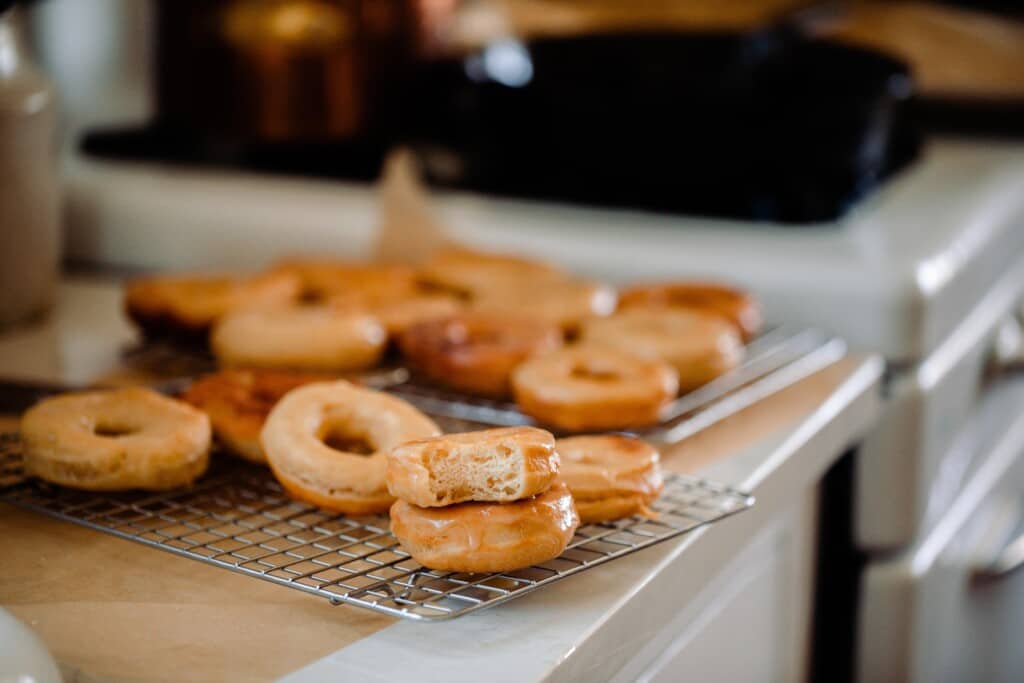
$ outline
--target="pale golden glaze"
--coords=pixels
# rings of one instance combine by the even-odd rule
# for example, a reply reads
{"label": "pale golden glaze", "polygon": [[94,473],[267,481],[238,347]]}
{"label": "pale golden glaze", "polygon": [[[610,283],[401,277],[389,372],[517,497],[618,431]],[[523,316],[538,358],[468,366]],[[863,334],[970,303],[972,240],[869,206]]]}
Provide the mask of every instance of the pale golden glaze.
{"label": "pale golden glaze", "polygon": [[266,458],[260,444],[260,432],[271,409],[288,391],[308,383],[333,379],[321,374],[287,372],[267,370],[233,370],[229,369],[201,377],[190,385],[182,396],[183,400],[201,410],[209,416],[216,437],[229,452],[256,463],[266,463]]}
{"label": "pale golden glaze", "polygon": [[640,494],[625,494],[592,500],[575,499],[577,508],[582,524],[593,524],[611,521],[638,515],[643,517],[652,518],[657,516],[648,507],[649,500]]}
{"label": "pale golden glaze", "polygon": [[443,294],[416,294],[411,297],[382,302],[368,306],[368,311],[383,324],[390,337],[396,338],[416,324],[449,317],[456,315],[462,311],[465,305],[457,299]]}
{"label": "pale golden glaze", "polygon": [[473,572],[490,572],[509,571],[541,563],[559,556],[570,542],[580,521],[570,492],[564,484],[557,483],[545,492],[531,498],[511,503],[465,503],[439,508],[421,508],[400,500],[391,507],[391,531],[415,560],[429,568],[446,571]]}
{"label": "pale golden glaze", "polygon": [[300,283],[296,277],[283,273],[265,273],[253,276],[206,275],[190,274],[147,277],[129,283],[126,288],[125,305],[127,313],[143,327],[175,327],[191,333],[204,331],[224,315],[239,308],[281,305],[294,299],[300,291]]}
{"label": "pale golden glaze", "polygon": [[515,367],[529,358],[552,351],[562,344],[562,336],[557,327],[538,321],[491,314],[466,312],[449,318],[429,321],[412,326],[400,338],[400,350],[422,374],[434,381],[468,393],[501,398],[510,394],[510,376]]}
{"label": "pale golden glaze", "polygon": [[656,307],[627,309],[607,318],[589,320],[583,326],[580,336],[580,344],[598,344],[653,359],[659,359],[673,366],[679,375],[679,388],[683,393],[694,389],[737,367],[744,357],[744,348],[738,333],[729,322],[715,314],[702,311],[677,308]]}
{"label": "pale golden glaze", "polygon": [[636,514],[649,514],[648,505],[656,499],[664,485],[660,467],[658,450],[639,439],[616,435],[596,435],[571,437],[557,440],[556,446],[562,463],[560,479],[566,483],[571,490],[583,523],[593,523],[613,520]]}
{"label": "pale golden glaze", "polygon": [[612,287],[599,283],[577,280],[563,280],[526,282],[506,287],[499,286],[474,295],[471,305],[472,309],[499,315],[508,315],[524,318],[536,318],[557,326],[567,332],[575,332],[583,322],[590,318],[610,315],[616,308],[617,294]]}
{"label": "pale golden glaze", "polygon": [[340,306],[321,304],[310,304],[234,311],[217,321],[211,335],[211,346],[219,362],[224,366],[333,372],[365,369],[377,365],[385,350],[387,335],[380,322],[371,315]]}
{"label": "pale golden glaze", "polygon": [[144,388],[134,387],[108,391],[73,393],[44,400],[25,413],[20,424],[26,472],[59,485],[88,490],[108,491],[134,489],[165,490],[189,484],[206,470],[211,439],[210,423],[206,415],[191,406]]}
{"label": "pale golden glaze", "polygon": [[419,271],[419,278],[428,285],[452,291],[470,298],[485,294],[490,290],[521,286],[535,285],[540,282],[565,281],[570,277],[563,271],[549,264],[510,255],[483,252],[462,248],[449,248],[436,253]]}
{"label": "pale golden glaze", "polygon": [[[435,423],[411,405],[396,397],[340,381],[309,384],[290,391],[272,408],[261,433],[261,445],[274,475],[292,496],[324,508],[348,514],[365,514],[385,511],[393,500],[386,488],[386,453],[398,445],[410,440],[438,435],[440,431]],[[323,442],[332,433],[365,441],[374,451],[369,455],[334,450]]]}
{"label": "pale golden glaze", "polygon": [[[535,495],[549,488],[559,471],[559,460],[554,438],[549,432],[531,427],[510,427],[461,433],[411,441],[397,447],[388,454],[387,478],[389,491],[397,498],[422,507],[438,507],[470,501],[485,502],[510,502]],[[455,473],[455,477],[437,477],[435,470],[440,468]]]}
{"label": "pale golden glaze", "polygon": [[763,318],[759,304],[751,295],[739,289],[716,283],[695,281],[638,285],[625,290],[620,294],[620,308],[646,307],[651,306],[702,310],[720,315],[731,322],[739,331],[745,342],[757,335],[763,324]]}
{"label": "pale golden glaze", "polygon": [[271,272],[282,273],[298,279],[301,284],[303,296],[308,299],[333,299],[334,301],[360,305],[372,305],[410,297],[419,293],[416,272],[410,267],[398,265],[376,265],[300,258],[281,261]]}
{"label": "pale golden glaze", "polygon": [[678,387],[677,372],[664,362],[646,359],[613,349],[577,346],[567,348],[529,360],[515,369],[512,380],[516,402],[525,413],[545,423],[566,431],[611,430],[653,424],[659,421],[663,408],[675,397]]}

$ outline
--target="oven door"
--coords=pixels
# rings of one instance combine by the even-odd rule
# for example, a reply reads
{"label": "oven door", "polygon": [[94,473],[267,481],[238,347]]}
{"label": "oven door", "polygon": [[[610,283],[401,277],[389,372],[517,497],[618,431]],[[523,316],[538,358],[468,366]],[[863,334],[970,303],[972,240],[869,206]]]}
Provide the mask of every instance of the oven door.
{"label": "oven door", "polygon": [[989,449],[972,444],[966,449],[955,447],[964,428],[1001,383],[990,381],[987,372],[1012,372],[1006,365],[1020,364],[1002,357],[1003,330],[1019,329],[1017,313],[1024,294],[1024,259],[1018,259],[1013,268],[1005,274],[940,347],[915,366],[894,372],[888,387],[888,403],[878,427],[869,435],[860,451],[857,475],[856,541],[860,548],[872,553],[888,552],[907,547],[935,527],[966,482],[966,472],[984,459]]}
{"label": "oven door", "polygon": [[889,559],[868,564],[863,578],[860,620],[859,680],[864,681],[1024,681],[1024,650],[1019,641],[1024,629],[1024,412],[1024,380],[1014,380],[1014,391],[1002,393],[1001,409],[1015,414],[955,501],[929,533],[907,551]]}

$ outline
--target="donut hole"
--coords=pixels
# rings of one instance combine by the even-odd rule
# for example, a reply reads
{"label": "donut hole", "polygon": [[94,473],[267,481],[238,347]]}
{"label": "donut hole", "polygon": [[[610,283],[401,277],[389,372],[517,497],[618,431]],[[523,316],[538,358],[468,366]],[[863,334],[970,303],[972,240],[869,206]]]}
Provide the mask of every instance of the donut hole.
{"label": "donut hole", "polygon": [[470,302],[472,298],[471,293],[466,290],[444,286],[430,282],[420,282],[417,287],[421,293],[426,296],[446,296],[464,303]]}
{"label": "donut hole", "polygon": [[319,438],[328,448],[345,453],[369,456],[376,452],[376,448],[365,434],[348,430],[341,426],[329,427]]}
{"label": "donut hole", "polygon": [[620,372],[605,367],[583,364],[576,364],[570,372],[570,376],[574,379],[579,379],[600,382],[610,382],[620,380],[622,376]]}
{"label": "donut hole", "polygon": [[133,435],[141,431],[138,427],[124,423],[108,421],[100,421],[95,424],[93,428],[93,434],[99,437],[108,438],[119,438]]}
{"label": "donut hole", "polygon": [[314,289],[304,289],[297,298],[296,303],[301,306],[317,305],[325,303],[329,298],[325,291]]}

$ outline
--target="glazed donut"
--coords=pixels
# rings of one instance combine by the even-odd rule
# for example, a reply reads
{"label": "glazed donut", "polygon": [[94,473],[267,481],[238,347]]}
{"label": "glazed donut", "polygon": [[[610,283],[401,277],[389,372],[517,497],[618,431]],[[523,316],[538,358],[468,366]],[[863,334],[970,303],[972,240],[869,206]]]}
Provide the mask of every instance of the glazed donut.
{"label": "glazed donut", "polygon": [[760,307],[754,298],[746,292],[720,284],[704,282],[678,282],[635,286],[621,293],[620,308],[629,308],[641,306],[663,306],[677,308],[706,310],[718,314],[730,321],[739,331],[745,342],[755,337],[764,323]]}
{"label": "glazed donut", "polygon": [[312,304],[259,310],[253,309],[231,312],[216,323],[211,335],[211,348],[221,365],[232,367],[250,367],[335,372],[370,368],[379,361],[385,349],[386,333],[380,322],[370,315],[341,307],[322,304]]}
{"label": "glazed donut", "polygon": [[483,252],[464,248],[450,248],[438,252],[421,267],[419,274],[420,280],[431,286],[455,292],[466,297],[474,297],[496,288],[506,288],[568,279],[568,275],[552,265],[509,255]]}
{"label": "glazed donut", "polygon": [[510,571],[545,562],[559,556],[569,544],[580,521],[571,494],[563,483],[557,483],[545,492],[531,498],[510,503],[485,503],[471,502],[437,508],[421,508],[399,499],[391,508],[391,530],[402,546],[416,561],[431,569],[458,572],[499,572]]}
{"label": "glazed donut", "polygon": [[323,381],[328,378],[320,374],[259,370],[228,369],[202,377],[192,383],[182,395],[182,399],[207,414],[210,419],[216,437],[226,450],[245,459],[258,463],[266,463],[266,458],[260,444],[260,432],[268,414],[277,401],[292,389],[316,381]]}
{"label": "glazed donut", "polygon": [[313,259],[292,259],[280,262],[271,272],[282,273],[296,278],[301,282],[303,298],[309,301],[321,301],[329,298],[337,302],[342,296],[350,303],[366,305],[392,301],[413,296],[419,293],[416,271],[410,267],[398,265],[365,264]]}
{"label": "glazed donut", "polygon": [[576,346],[570,347],[529,360],[517,367],[511,376],[515,399],[523,412],[544,423],[565,431],[610,430],[631,428],[657,423],[664,408],[677,395],[678,375],[670,365],[657,360],[647,359],[610,348]]}
{"label": "glazed donut", "polygon": [[604,284],[574,280],[557,280],[533,285],[500,286],[479,292],[472,298],[472,308],[497,315],[510,315],[523,318],[534,317],[557,326],[569,333],[575,332],[583,321],[589,318],[610,315],[616,308],[617,295],[614,289]]}
{"label": "glazed donut", "polygon": [[573,436],[558,440],[556,445],[562,464],[560,477],[572,492],[582,523],[593,523],[610,521],[637,514],[651,516],[648,505],[656,499],[664,485],[659,463],[659,454],[655,448],[638,439],[618,435]]}
{"label": "glazed donut", "polygon": [[206,471],[211,439],[210,421],[204,413],[182,402],[143,388],[130,387],[121,389],[67,394],[44,400],[25,413],[20,424],[26,473],[53,483],[73,488],[97,491],[112,491],[132,489],[165,490],[189,484]]}
{"label": "glazed donut", "polygon": [[393,449],[388,456],[387,478],[389,491],[395,497],[421,507],[435,507],[470,501],[485,502],[509,502],[529,497],[548,489],[560,469],[554,438],[549,432],[531,427],[512,427],[453,434],[408,442]]}
{"label": "glazed donut", "polygon": [[698,310],[663,308],[636,308],[622,311],[608,318],[588,320],[583,326],[579,337],[582,344],[595,344],[615,348],[646,357],[660,359],[674,366],[679,374],[680,391],[686,392],[702,385],[739,365],[744,355],[744,348],[735,328],[719,316]]}
{"label": "glazed donut", "polygon": [[[296,498],[329,510],[354,515],[384,512],[394,500],[387,490],[386,476],[386,453],[403,442],[439,435],[440,431],[434,422],[411,405],[392,395],[359,387],[345,381],[308,384],[290,391],[272,409],[261,432],[261,445],[274,475],[287,492]],[[369,450],[369,455],[359,454],[358,450]]]}
{"label": "glazed donut", "polygon": [[507,396],[510,390],[509,378],[513,369],[528,358],[548,352],[560,346],[562,338],[557,327],[538,321],[479,313],[468,312],[453,317],[425,322],[412,326],[400,337],[399,346],[403,354],[420,373],[432,380],[455,389],[478,395],[500,398]]}
{"label": "glazed donut", "polygon": [[411,297],[378,303],[368,307],[368,311],[382,323],[390,337],[397,338],[413,325],[427,321],[450,317],[462,311],[463,305],[460,301],[450,296],[439,294],[418,294]]}
{"label": "glazed donut", "polygon": [[300,283],[294,276],[283,273],[266,273],[254,276],[170,275],[143,278],[127,284],[125,295],[125,308],[128,315],[148,334],[175,334],[192,337],[202,337],[215,321],[230,311],[243,307],[259,307],[286,303],[294,299],[300,291]]}

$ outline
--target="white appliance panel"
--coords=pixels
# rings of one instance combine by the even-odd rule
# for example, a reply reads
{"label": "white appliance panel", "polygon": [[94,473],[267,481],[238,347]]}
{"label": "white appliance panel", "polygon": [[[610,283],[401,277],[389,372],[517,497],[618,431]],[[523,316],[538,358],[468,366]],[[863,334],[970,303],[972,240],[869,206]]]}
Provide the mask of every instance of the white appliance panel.
{"label": "white appliance panel", "polygon": [[[519,251],[562,262],[581,271],[619,281],[701,275],[736,281],[760,293],[773,320],[824,327],[846,338],[857,349],[878,351],[895,360],[917,360],[937,348],[1024,249],[1024,145],[943,140],[929,144],[920,159],[834,225],[786,226],[495,198],[465,193],[439,193],[432,199],[438,216],[459,240],[485,247]],[[369,254],[378,218],[375,188],[363,185],[145,164],[117,163],[72,159],[66,169],[71,256],[79,260],[141,267],[190,268],[261,265],[282,251],[312,251],[358,257]]]}
{"label": "white appliance panel", "polygon": [[985,411],[972,419],[969,428],[982,443],[988,430],[990,447],[975,462],[967,484],[927,535],[905,552],[869,564],[862,581],[863,598],[859,627],[860,633],[859,680],[933,682],[1024,680],[1024,651],[1018,641],[1024,625],[1024,569],[982,583],[972,578],[1004,553],[1008,545],[1024,531],[1024,385],[1024,378],[1001,386],[984,403]]}
{"label": "white appliance panel", "polygon": [[992,370],[993,349],[1001,323],[1012,321],[1024,293],[1024,260],[1020,258],[937,350],[921,362],[905,370],[895,372],[888,385],[888,404],[876,429],[866,438],[858,458],[856,532],[859,546],[872,551],[887,550],[906,545],[929,528],[960,490],[963,473],[977,454],[972,446],[957,445],[957,438],[963,426],[985,392],[984,375]]}

